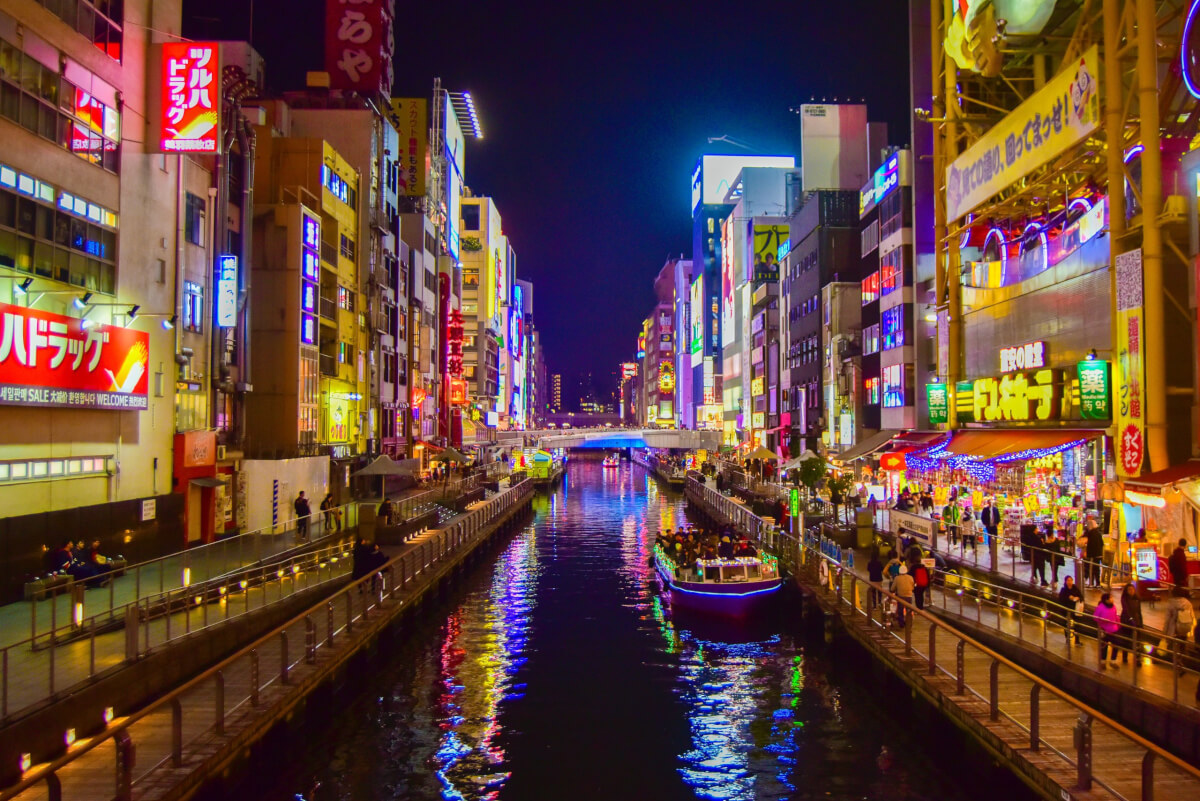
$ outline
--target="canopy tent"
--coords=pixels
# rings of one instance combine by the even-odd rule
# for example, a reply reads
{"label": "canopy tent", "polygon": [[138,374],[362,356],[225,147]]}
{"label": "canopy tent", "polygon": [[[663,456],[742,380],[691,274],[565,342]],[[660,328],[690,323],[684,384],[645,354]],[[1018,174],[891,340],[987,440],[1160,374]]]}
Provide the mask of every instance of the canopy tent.
{"label": "canopy tent", "polygon": [[385,455],[380,455],[368,465],[362,469],[352,473],[352,477],[363,476],[413,476],[419,469],[420,459],[406,459],[398,462]]}
{"label": "canopy tent", "polygon": [[930,449],[914,455],[942,458],[966,457],[978,461],[994,460],[1004,463],[1035,458],[1093,440],[1105,432],[1097,430],[1065,429],[1029,429],[1025,430],[996,429],[957,431],[943,447]]}
{"label": "canopy tent", "polygon": [[759,447],[747,454],[745,458],[750,459],[767,460],[776,461],[780,458],[771,450],[761,445]]}
{"label": "canopy tent", "polygon": [[800,455],[781,466],[781,470],[789,470],[797,468],[803,463],[811,459],[816,459],[821,457],[810,449],[805,449]]}
{"label": "canopy tent", "polygon": [[455,462],[461,464],[465,464],[469,462],[469,458],[453,447],[448,447],[431,458],[431,461],[436,461]]}

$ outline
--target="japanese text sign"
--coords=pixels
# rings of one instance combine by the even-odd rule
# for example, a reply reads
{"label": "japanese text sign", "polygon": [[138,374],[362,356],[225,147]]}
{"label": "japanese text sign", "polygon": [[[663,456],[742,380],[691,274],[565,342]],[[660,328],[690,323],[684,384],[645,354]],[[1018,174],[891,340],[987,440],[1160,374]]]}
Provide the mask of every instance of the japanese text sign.
{"label": "japanese text sign", "polygon": [[85,330],[80,319],[7,304],[0,304],[0,404],[135,410],[147,409],[149,334],[116,326],[95,324]]}
{"label": "japanese text sign", "polygon": [[1005,421],[1026,422],[1057,420],[1069,416],[1070,393],[1064,393],[1065,378],[1061,370],[1043,369],[1029,372],[1019,372],[958,383],[956,390],[956,412],[959,420],[992,423]]}
{"label": "japanese text sign", "polygon": [[218,256],[216,305],[216,322],[219,327],[226,328],[235,327],[237,323],[238,259],[236,255],[228,254],[222,254]]}
{"label": "japanese text sign", "polygon": [[219,45],[215,42],[168,42],[163,44],[162,85],[160,132],[160,149],[164,152],[183,152],[216,153],[220,151],[220,116],[221,84]]}
{"label": "japanese text sign", "polygon": [[424,197],[426,193],[426,165],[429,135],[428,124],[427,101],[422,98],[396,98],[391,100],[392,121],[397,130],[399,142],[400,182],[400,194],[411,197]]}
{"label": "japanese text sign", "polygon": [[393,3],[388,0],[326,0],[326,35],[325,60],[331,88],[390,95],[392,80],[393,33],[392,29]]}
{"label": "japanese text sign", "polygon": [[1041,368],[1046,366],[1046,343],[1042,340],[1012,347],[1000,348],[1000,372],[1011,372],[1019,370]]}
{"label": "japanese text sign", "polygon": [[1062,153],[1096,129],[1100,121],[1098,87],[1100,62],[1097,45],[1093,45],[1080,59],[1069,64],[979,139],[948,166],[946,172],[947,219],[952,221],[971,211],[989,198]]}
{"label": "japanese text sign", "polygon": [[926,384],[926,392],[929,423],[933,425],[949,423],[949,406],[948,385],[940,383]]}
{"label": "japanese text sign", "polygon": [[1118,474],[1123,477],[1139,476],[1141,472],[1144,454],[1144,404],[1143,391],[1145,353],[1142,334],[1143,322],[1143,275],[1141,249],[1116,255],[1114,260],[1116,277],[1117,353],[1115,386],[1119,388],[1119,395],[1116,399],[1117,464]]}
{"label": "japanese text sign", "polygon": [[1077,366],[1080,395],[1080,411],[1082,419],[1097,420],[1106,420],[1112,417],[1110,385],[1109,362],[1102,360],[1093,359],[1079,362]]}

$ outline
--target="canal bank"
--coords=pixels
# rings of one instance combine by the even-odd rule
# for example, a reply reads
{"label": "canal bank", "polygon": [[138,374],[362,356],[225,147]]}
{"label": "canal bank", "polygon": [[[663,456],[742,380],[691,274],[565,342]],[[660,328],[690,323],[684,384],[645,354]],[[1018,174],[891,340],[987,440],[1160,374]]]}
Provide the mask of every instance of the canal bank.
{"label": "canal bank", "polygon": [[405,621],[404,634],[368,662],[323,705],[323,712],[279,731],[241,783],[213,788],[215,795],[273,801],[394,798],[416,801],[450,798],[477,800],[653,798],[662,801],[702,798],[871,798],[892,801],[966,801],[980,785],[998,789],[1008,798],[1024,798],[1019,785],[984,759],[959,753],[960,742],[914,717],[910,699],[858,653],[856,668],[848,669],[839,643],[829,648],[784,604],[749,629],[678,618],[657,592],[649,557],[656,530],[702,522],[687,512],[683,498],[640,468],[603,469],[598,462],[571,461],[562,488],[533,500],[535,518],[466,577]]}
{"label": "canal bank", "polygon": [[[718,523],[730,522],[764,542],[774,539],[782,563],[788,564],[798,585],[824,617],[829,631],[846,634],[1041,796],[1047,799],[1189,797],[1200,791],[1199,770],[937,618],[870,586],[830,556],[830,543],[806,535],[801,541],[782,533],[718,492],[690,478],[686,493],[693,506]],[[910,609],[903,627],[895,629],[898,618],[883,613],[882,598]]]}
{"label": "canal bank", "polygon": [[473,551],[527,512],[533,491],[530,481],[507,488],[475,509],[415,538],[382,568],[379,577],[365,576],[140,710],[112,720],[97,736],[69,743],[66,754],[46,764],[30,766],[18,783],[0,791],[0,799],[47,796],[80,799],[179,799],[191,797],[205,783],[222,774],[277,723],[296,713],[312,693],[338,674],[349,661],[411,607],[463,566]]}

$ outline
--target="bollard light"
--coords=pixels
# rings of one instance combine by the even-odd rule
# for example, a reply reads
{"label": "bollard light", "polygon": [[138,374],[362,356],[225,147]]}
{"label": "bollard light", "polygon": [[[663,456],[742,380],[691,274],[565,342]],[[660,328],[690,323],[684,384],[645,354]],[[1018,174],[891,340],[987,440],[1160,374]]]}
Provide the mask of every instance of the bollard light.
{"label": "bollard light", "polygon": [[68,748],[76,742],[76,728],[68,728],[65,733],[64,738],[65,743]]}
{"label": "bollard light", "polygon": [[203,597],[204,596],[198,595],[194,597],[194,603],[198,606],[202,603]]}
{"label": "bollard light", "polygon": [[244,590],[247,588],[248,584],[249,583],[245,580],[241,580],[239,583],[240,588]]}
{"label": "bollard light", "polygon": [[78,627],[82,625],[84,611],[82,602],[75,602],[73,609],[73,621],[75,626]]}
{"label": "bollard light", "polygon": [[186,587],[190,586],[191,580],[191,574],[190,567],[184,567],[182,573],[182,586]]}

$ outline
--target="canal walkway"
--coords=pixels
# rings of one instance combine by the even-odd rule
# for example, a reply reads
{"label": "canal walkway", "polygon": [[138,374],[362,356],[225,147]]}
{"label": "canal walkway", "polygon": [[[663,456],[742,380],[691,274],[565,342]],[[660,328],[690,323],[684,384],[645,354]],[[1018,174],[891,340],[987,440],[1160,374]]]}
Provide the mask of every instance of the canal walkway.
{"label": "canal walkway", "polygon": [[533,483],[525,481],[503,491],[440,528],[427,530],[398,547],[378,576],[361,578],[140,710],[124,715],[117,709],[113,720],[96,736],[75,740],[60,757],[25,770],[20,781],[0,791],[0,800],[69,798],[73,801],[147,799],[183,796],[208,780],[304,700],[307,695],[455,567],[506,520],[528,505]]}
{"label": "canal walkway", "polygon": [[[1044,796],[1068,798],[1194,798],[1200,791],[1200,770],[1056,686],[996,652],[935,613],[934,608],[967,619],[972,606],[977,606],[976,621],[982,623],[988,594],[965,583],[935,590],[933,605],[921,611],[871,584],[830,541],[807,535],[802,542],[764,522],[739,503],[692,479],[687,486],[688,497],[712,518],[739,526],[775,551],[831,619],[841,620],[845,630],[931,703]],[[1021,642],[1066,640],[1066,633],[1039,612],[1037,628],[1018,622]],[[909,609],[904,625],[897,629],[897,616],[884,613],[884,599]],[[1142,676],[1143,685],[1162,694],[1161,676]],[[997,627],[1004,629],[1003,610],[997,617]]]}

